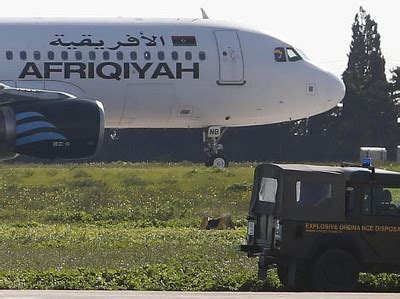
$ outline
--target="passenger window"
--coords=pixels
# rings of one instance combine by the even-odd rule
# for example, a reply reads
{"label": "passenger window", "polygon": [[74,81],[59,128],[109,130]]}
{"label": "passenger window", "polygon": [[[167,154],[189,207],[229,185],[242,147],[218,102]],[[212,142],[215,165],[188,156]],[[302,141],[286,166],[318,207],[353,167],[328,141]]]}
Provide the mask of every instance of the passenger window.
{"label": "passenger window", "polygon": [[192,53],[188,51],[185,53],[185,59],[190,61],[191,59],[192,61]]}
{"label": "passenger window", "polygon": [[90,51],[89,54],[89,59],[93,61],[96,60],[96,52],[92,51]]}
{"label": "passenger window", "polygon": [[7,50],[6,55],[7,60],[12,60],[13,58],[13,52],[12,51],[8,51]]}
{"label": "passenger window", "polygon": [[313,182],[301,181],[296,181],[296,201],[299,206],[313,206],[315,207],[325,205],[332,200],[332,183]]}
{"label": "passenger window", "polygon": [[289,61],[297,61],[302,60],[302,57],[300,55],[295,49],[291,48],[287,48],[287,54]]}
{"label": "passenger window", "polygon": [[178,61],[179,56],[178,58],[178,53],[175,51],[174,50],[171,54],[172,59],[176,61],[177,59]]}
{"label": "passenger window", "polygon": [[123,60],[123,52],[122,51],[118,51],[116,55],[118,60]]}
{"label": "passenger window", "polygon": [[103,59],[105,60],[109,60],[110,58],[110,53],[108,51],[104,51],[103,54]]}
{"label": "passenger window", "polygon": [[315,94],[315,85],[313,84],[308,84],[307,87],[307,94]]}
{"label": "passenger window", "polygon": [[275,61],[278,62],[285,62],[287,61],[286,56],[285,49],[283,47],[279,47],[274,50]]}
{"label": "passenger window", "polygon": [[160,60],[164,60],[165,59],[165,55],[164,52],[160,51],[159,53],[158,51],[158,59]]}
{"label": "passenger window", "polygon": [[53,51],[49,51],[48,54],[48,59],[50,60],[54,60],[55,58],[55,53]]}
{"label": "passenger window", "polygon": [[134,51],[133,50],[130,54],[131,61],[132,60],[137,60],[137,53]]}
{"label": "passenger window", "polygon": [[75,53],[75,56],[76,60],[82,60],[82,52],[78,51]]}
{"label": "passenger window", "polygon": [[62,60],[63,59],[64,60],[68,60],[68,52],[64,51],[61,53]]}
{"label": "passenger window", "polygon": [[278,185],[278,181],[276,179],[272,178],[263,178],[261,182],[261,184],[259,192],[259,201],[264,202],[276,203],[276,197]]}
{"label": "passenger window", "polygon": [[150,60],[151,58],[151,53],[149,51],[145,51],[147,52],[144,52],[144,56],[145,60]]}
{"label": "passenger window", "polygon": [[199,54],[199,59],[203,61],[204,60],[206,59],[206,53],[204,51],[200,51]]}
{"label": "passenger window", "polygon": [[36,60],[40,60],[41,56],[41,53],[38,51],[34,51],[34,59]]}
{"label": "passenger window", "polygon": [[27,55],[26,51],[21,51],[20,54],[20,59],[22,60],[26,60],[27,59]]}
{"label": "passenger window", "polygon": [[383,186],[374,186],[371,191],[371,188],[365,188],[364,193],[364,214],[371,215],[381,215],[400,216],[400,211],[399,207],[400,201],[400,188],[394,188]]}

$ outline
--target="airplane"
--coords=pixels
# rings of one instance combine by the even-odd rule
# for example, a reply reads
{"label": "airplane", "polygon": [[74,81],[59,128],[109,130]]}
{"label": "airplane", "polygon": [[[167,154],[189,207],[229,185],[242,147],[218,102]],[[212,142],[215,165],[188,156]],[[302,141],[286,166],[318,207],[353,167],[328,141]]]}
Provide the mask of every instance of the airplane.
{"label": "airplane", "polygon": [[299,50],[290,44],[268,34],[238,24],[210,19],[202,9],[203,18],[193,19],[146,19],[136,18],[90,19],[16,18],[0,20],[0,83],[0,157],[4,159],[20,154],[51,158],[82,158],[94,155],[101,145],[105,128],[202,128],[206,166],[226,167],[229,162],[223,153],[223,147],[220,141],[226,128],[272,124],[302,119],[330,110],[343,100],[346,87],[338,77],[318,67]]}

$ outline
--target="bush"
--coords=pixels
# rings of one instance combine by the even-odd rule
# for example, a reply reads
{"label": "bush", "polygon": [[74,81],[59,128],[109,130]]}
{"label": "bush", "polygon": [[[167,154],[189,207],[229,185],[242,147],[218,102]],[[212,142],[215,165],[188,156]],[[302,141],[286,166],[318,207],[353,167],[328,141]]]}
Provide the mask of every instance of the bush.
{"label": "bush", "polygon": [[400,274],[392,274],[382,273],[377,275],[367,274],[360,274],[359,287],[359,291],[374,292],[400,292]]}
{"label": "bush", "polygon": [[186,291],[269,291],[277,290],[279,284],[274,277],[265,282],[258,282],[252,275],[246,274],[241,274],[229,269],[214,269],[199,267],[194,268],[186,267],[179,267],[171,265],[160,264],[158,265],[146,265],[125,270],[121,269],[110,269],[94,270],[81,268],[69,270],[70,269],[51,269],[43,271],[12,271],[0,273],[0,289],[29,289],[42,290],[46,289],[67,290],[119,290]]}

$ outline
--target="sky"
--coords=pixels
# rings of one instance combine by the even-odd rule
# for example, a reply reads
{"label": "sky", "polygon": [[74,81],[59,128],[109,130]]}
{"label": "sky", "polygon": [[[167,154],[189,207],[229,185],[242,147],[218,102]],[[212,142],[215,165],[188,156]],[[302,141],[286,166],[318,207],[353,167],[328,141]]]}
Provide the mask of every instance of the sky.
{"label": "sky", "polygon": [[340,76],[346,67],[351,38],[351,27],[358,9],[361,4],[378,24],[378,29],[381,35],[382,51],[386,59],[387,74],[390,78],[390,70],[400,65],[400,38],[398,32],[397,20],[400,9],[400,0],[300,0],[247,0],[243,1],[227,0],[119,0],[69,0],[65,1],[55,0],[16,0],[1,2],[0,17],[146,17],[201,18],[200,6],[205,9],[210,18],[237,22],[242,23],[277,37],[301,49],[315,63]]}

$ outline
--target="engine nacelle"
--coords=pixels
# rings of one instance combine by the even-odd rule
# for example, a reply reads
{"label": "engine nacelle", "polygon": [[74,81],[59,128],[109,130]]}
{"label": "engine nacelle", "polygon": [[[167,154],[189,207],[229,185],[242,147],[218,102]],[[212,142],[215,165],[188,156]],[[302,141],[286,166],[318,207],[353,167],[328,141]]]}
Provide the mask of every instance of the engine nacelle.
{"label": "engine nacelle", "polygon": [[66,99],[62,100],[44,100],[14,103],[8,106],[4,106],[0,108],[0,159],[9,159],[15,157],[16,154],[20,154],[43,158],[56,159],[54,158],[69,159],[76,159],[90,157],[96,154],[103,142],[104,128],[104,110],[103,106],[100,102],[80,99]]}

